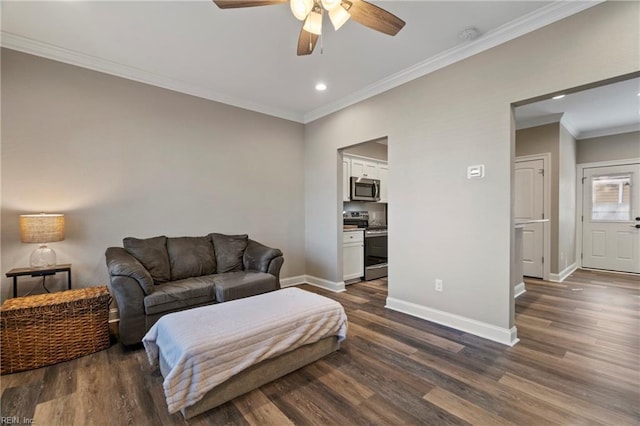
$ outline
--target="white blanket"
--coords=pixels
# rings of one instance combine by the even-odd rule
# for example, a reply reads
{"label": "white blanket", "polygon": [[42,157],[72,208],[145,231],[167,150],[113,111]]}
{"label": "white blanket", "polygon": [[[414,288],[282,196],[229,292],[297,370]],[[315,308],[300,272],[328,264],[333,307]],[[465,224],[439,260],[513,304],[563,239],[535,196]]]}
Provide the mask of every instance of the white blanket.
{"label": "white blanket", "polygon": [[197,402],[211,389],[238,373],[259,362],[293,350],[304,345],[314,343],[326,337],[336,335],[341,342],[346,337],[347,318],[343,308],[339,303],[328,298],[296,288],[288,288],[260,295],[165,315],[148,331],[143,340],[149,361],[154,366],[158,366],[160,352],[171,370],[164,379],[163,385],[169,412],[173,413]]}

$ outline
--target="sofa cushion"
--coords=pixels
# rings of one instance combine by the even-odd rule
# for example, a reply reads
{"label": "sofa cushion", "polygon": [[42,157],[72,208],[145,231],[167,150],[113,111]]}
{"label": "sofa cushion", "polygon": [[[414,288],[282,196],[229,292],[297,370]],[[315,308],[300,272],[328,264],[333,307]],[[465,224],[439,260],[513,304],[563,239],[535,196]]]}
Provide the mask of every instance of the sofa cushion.
{"label": "sofa cushion", "polygon": [[210,235],[214,248],[217,267],[217,273],[224,273],[237,271],[241,271],[243,268],[243,255],[248,243],[248,234],[238,235],[229,235],[214,233]]}
{"label": "sofa cushion", "polygon": [[196,277],[157,285],[154,292],[144,298],[145,311],[147,315],[183,309],[197,305],[214,301],[214,288],[213,279],[214,275],[208,275],[206,276]]}
{"label": "sofa cushion", "polygon": [[215,294],[217,303],[257,295],[278,289],[275,276],[267,273],[240,271],[214,275],[213,280],[215,284]]}
{"label": "sofa cushion", "polygon": [[129,237],[123,239],[123,248],[133,256],[149,271],[154,283],[162,283],[170,280],[170,266],[166,246],[167,236],[152,237],[154,238],[141,239]]}
{"label": "sofa cushion", "polygon": [[212,274],[216,273],[216,261],[212,243],[210,237],[178,237],[176,238],[167,238],[167,249],[170,265],[170,273],[172,281]]}

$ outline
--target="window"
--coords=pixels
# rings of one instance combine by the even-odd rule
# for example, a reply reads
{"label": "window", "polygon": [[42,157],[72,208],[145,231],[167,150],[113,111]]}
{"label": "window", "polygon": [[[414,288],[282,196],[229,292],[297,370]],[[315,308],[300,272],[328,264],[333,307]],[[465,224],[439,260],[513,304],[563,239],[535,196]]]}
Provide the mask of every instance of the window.
{"label": "window", "polygon": [[628,173],[624,175],[610,175],[594,176],[592,180],[592,221],[627,221],[631,220],[631,202],[630,198],[631,188],[631,177]]}

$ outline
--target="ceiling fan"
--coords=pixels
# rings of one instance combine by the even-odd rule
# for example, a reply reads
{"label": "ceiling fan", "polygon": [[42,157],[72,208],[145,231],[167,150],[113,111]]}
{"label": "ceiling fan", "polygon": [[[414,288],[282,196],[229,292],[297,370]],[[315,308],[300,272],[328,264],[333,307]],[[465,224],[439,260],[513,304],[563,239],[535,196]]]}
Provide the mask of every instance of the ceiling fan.
{"label": "ceiling fan", "polygon": [[405,22],[387,11],[364,0],[212,0],[220,9],[235,8],[240,8],[280,4],[288,2],[295,17],[304,22],[299,36],[297,50],[297,56],[308,55],[312,53],[321,33],[323,13],[327,12],[336,31],[350,18],[369,28],[389,35],[394,36],[404,27]]}

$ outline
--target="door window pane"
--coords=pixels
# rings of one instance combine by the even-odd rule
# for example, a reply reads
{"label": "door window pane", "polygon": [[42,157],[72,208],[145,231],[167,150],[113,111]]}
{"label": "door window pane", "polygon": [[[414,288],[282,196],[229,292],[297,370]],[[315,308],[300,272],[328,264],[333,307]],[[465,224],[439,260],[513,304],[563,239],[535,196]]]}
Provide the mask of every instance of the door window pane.
{"label": "door window pane", "polygon": [[592,221],[630,221],[631,211],[630,207],[631,203],[630,197],[631,189],[631,175],[604,175],[600,176],[594,176],[592,180]]}

